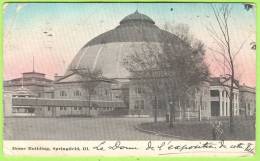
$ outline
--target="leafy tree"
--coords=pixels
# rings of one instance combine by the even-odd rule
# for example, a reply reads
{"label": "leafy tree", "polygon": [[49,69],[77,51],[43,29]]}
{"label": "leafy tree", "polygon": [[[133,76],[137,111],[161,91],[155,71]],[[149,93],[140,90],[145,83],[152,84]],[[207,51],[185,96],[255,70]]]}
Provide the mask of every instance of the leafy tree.
{"label": "leafy tree", "polygon": [[[163,89],[161,85],[162,79],[161,80],[162,74],[161,76],[162,72],[159,69],[159,58],[160,50],[159,46],[155,46],[154,44],[144,42],[141,46],[132,44],[134,45],[131,46],[134,52],[131,54],[125,57],[122,62],[125,67],[129,70],[135,83],[142,88],[144,92],[145,90],[145,94],[152,95],[153,97],[153,103],[154,122],[157,122],[158,108],[158,98]],[[143,91],[142,94],[144,94]]]}
{"label": "leafy tree", "polygon": [[167,76],[167,81],[169,86],[168,90],[172,90],[170,92],[173,104],[170,108],[170,127],[174,126],[173,125],[174,114],[175,110],[175,106],[178,105],[178,100],[182,100],[182,99],[187,97],[197,88],[202,85],[202,83],[208,79],[209,72],[207,64],[204,61],[204,56],[205,52],[203,43],[198,41],[193,44],[190,43],[193,41],[178,41],[169,37],[164,40],[163,47],[163,54],[162,59],[160,64],[161,66],[160,68],[165,71],[165,73]]}
{"label": "leafy tree", "polygon": [[170,105],[170,124],[171,128],[175,119],[175,107],[188,93],[193,91],[197,87],[205,80],[206,80],[209,74],[207,65],[204,62],[204,54],[205,52],[203,43],[197,41],[193,41],[190,39],[182,32],[180,38],[176,36],[173,37],[170,33],[168,37],[163,37],[161,42],[163,42],[159,46],[149,42],[145,42],[140,50],[138,46],[133,47],[135,52],[129,55],[124,59],[123,63],[126,68],[132,73],[132,77],[136,79],[144,86],[148,88],[153,96],[155,101],[154,114],[154,121],[157,122],[157,113],[158,105],[157,101],[159,96],[166,94]]}

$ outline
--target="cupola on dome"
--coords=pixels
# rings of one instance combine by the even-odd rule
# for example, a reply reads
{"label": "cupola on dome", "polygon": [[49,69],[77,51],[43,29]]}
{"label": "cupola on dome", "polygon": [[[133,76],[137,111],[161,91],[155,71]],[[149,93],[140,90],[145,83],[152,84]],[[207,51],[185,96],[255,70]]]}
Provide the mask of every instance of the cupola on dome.
{"label": "cupola on dome", "polygon": [[138,9],[136,12],[127,16],[123,19],[120,21],[120,25],[121,24],[129,23],[139,21],[147,22],[153,24],[155,24],[155,22],[149,17],[145,15],[138,12]]}

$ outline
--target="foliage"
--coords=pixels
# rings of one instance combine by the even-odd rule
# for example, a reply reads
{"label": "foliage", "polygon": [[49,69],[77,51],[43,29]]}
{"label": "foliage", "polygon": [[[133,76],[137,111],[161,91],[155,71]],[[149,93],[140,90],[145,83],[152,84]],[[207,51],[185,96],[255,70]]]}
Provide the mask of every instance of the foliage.
{"label": "foliage", "polygon": [[[133,46],[135,52],[123,58],[123,64],[131,73],[136,82],[140,84],[140,86],[146,87],[154,97],[157,102],[158,97],[163,96],[161,95],[166,94],[168,99],[167,102],[172,102],[170,107],[172,119],[174,114],[174,106],[179,103],[179,99],[184,97],[190,93],[196,88],[200,86],[203,81],[207,80],[209,73],[207,64],[205,64],[204,59],[204,55],[205,51],[203,43],[199,41],[195,41],[190,35],[185,35],[185,32],[181,32],[178,38],[176,35],[171,34],[167,37],[162,38],[161,45],[156,45],[155,43],[147,42],[142,44],[141,48],[137,46]],[[158,105],[157,103],[155,108],[156,110]],[[157,115],[155,113],[155,118]]]}

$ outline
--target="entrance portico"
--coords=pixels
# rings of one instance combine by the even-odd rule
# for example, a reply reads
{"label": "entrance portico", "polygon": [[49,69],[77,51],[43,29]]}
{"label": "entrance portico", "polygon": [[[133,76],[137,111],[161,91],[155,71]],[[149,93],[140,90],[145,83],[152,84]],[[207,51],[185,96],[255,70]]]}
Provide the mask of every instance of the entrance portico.
{"label": "entrance portico", "polygon": [[[219,86],[211,86],[210,92],[211,100],[211,116],[230,116],[230,101],[229,96],[230,98],[230,92],[229,92],[227,87]],[[233,112],[234,116],[239,115],[239,94],[238,89],[234,89],[233,106]]]}

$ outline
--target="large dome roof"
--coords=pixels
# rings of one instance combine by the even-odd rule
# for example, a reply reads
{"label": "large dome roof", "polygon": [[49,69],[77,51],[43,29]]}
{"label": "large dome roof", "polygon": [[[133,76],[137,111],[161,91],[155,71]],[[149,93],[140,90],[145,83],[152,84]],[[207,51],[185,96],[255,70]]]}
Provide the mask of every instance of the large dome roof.
{"label": "large dome roof", "polygon": [[174,35],[164,30],[159,29],[155,24],[155,22],[149,17],[136,11],[136,12],[127,16],[120,21],[120,25],[118,26],[114,29],[106,32],[96,37],[88,42],[84,47],[94,45],[107,43],[114,42],[144,42],[142,41],[149,42],[160,42],[162,38],[165,38],[165,36]]}
{"label": "large dome roof", "polygon": [[127,16],[120,21],[120,25],[114,29],[106,32],[98,36],[91,40],[85,45],[81,49],[78,53],[74,58],[68,68],[65,74],[66,75],[70,74],[73,69],[83,69],[88,67],[95,68],[102,68],[104,76],[111,78],[125,78],[129,76],[129,72],[122,66],[121,61],[126,55],[131,54],[134,50],[138,50],[145,44],[153,45],[154,47],[159,48],[162,41],[164,39],[167,37],[180,42],[180,39],[175,35],[168,32],[157,27],[152,19],[147,16],[136,11],[136,12]]}

